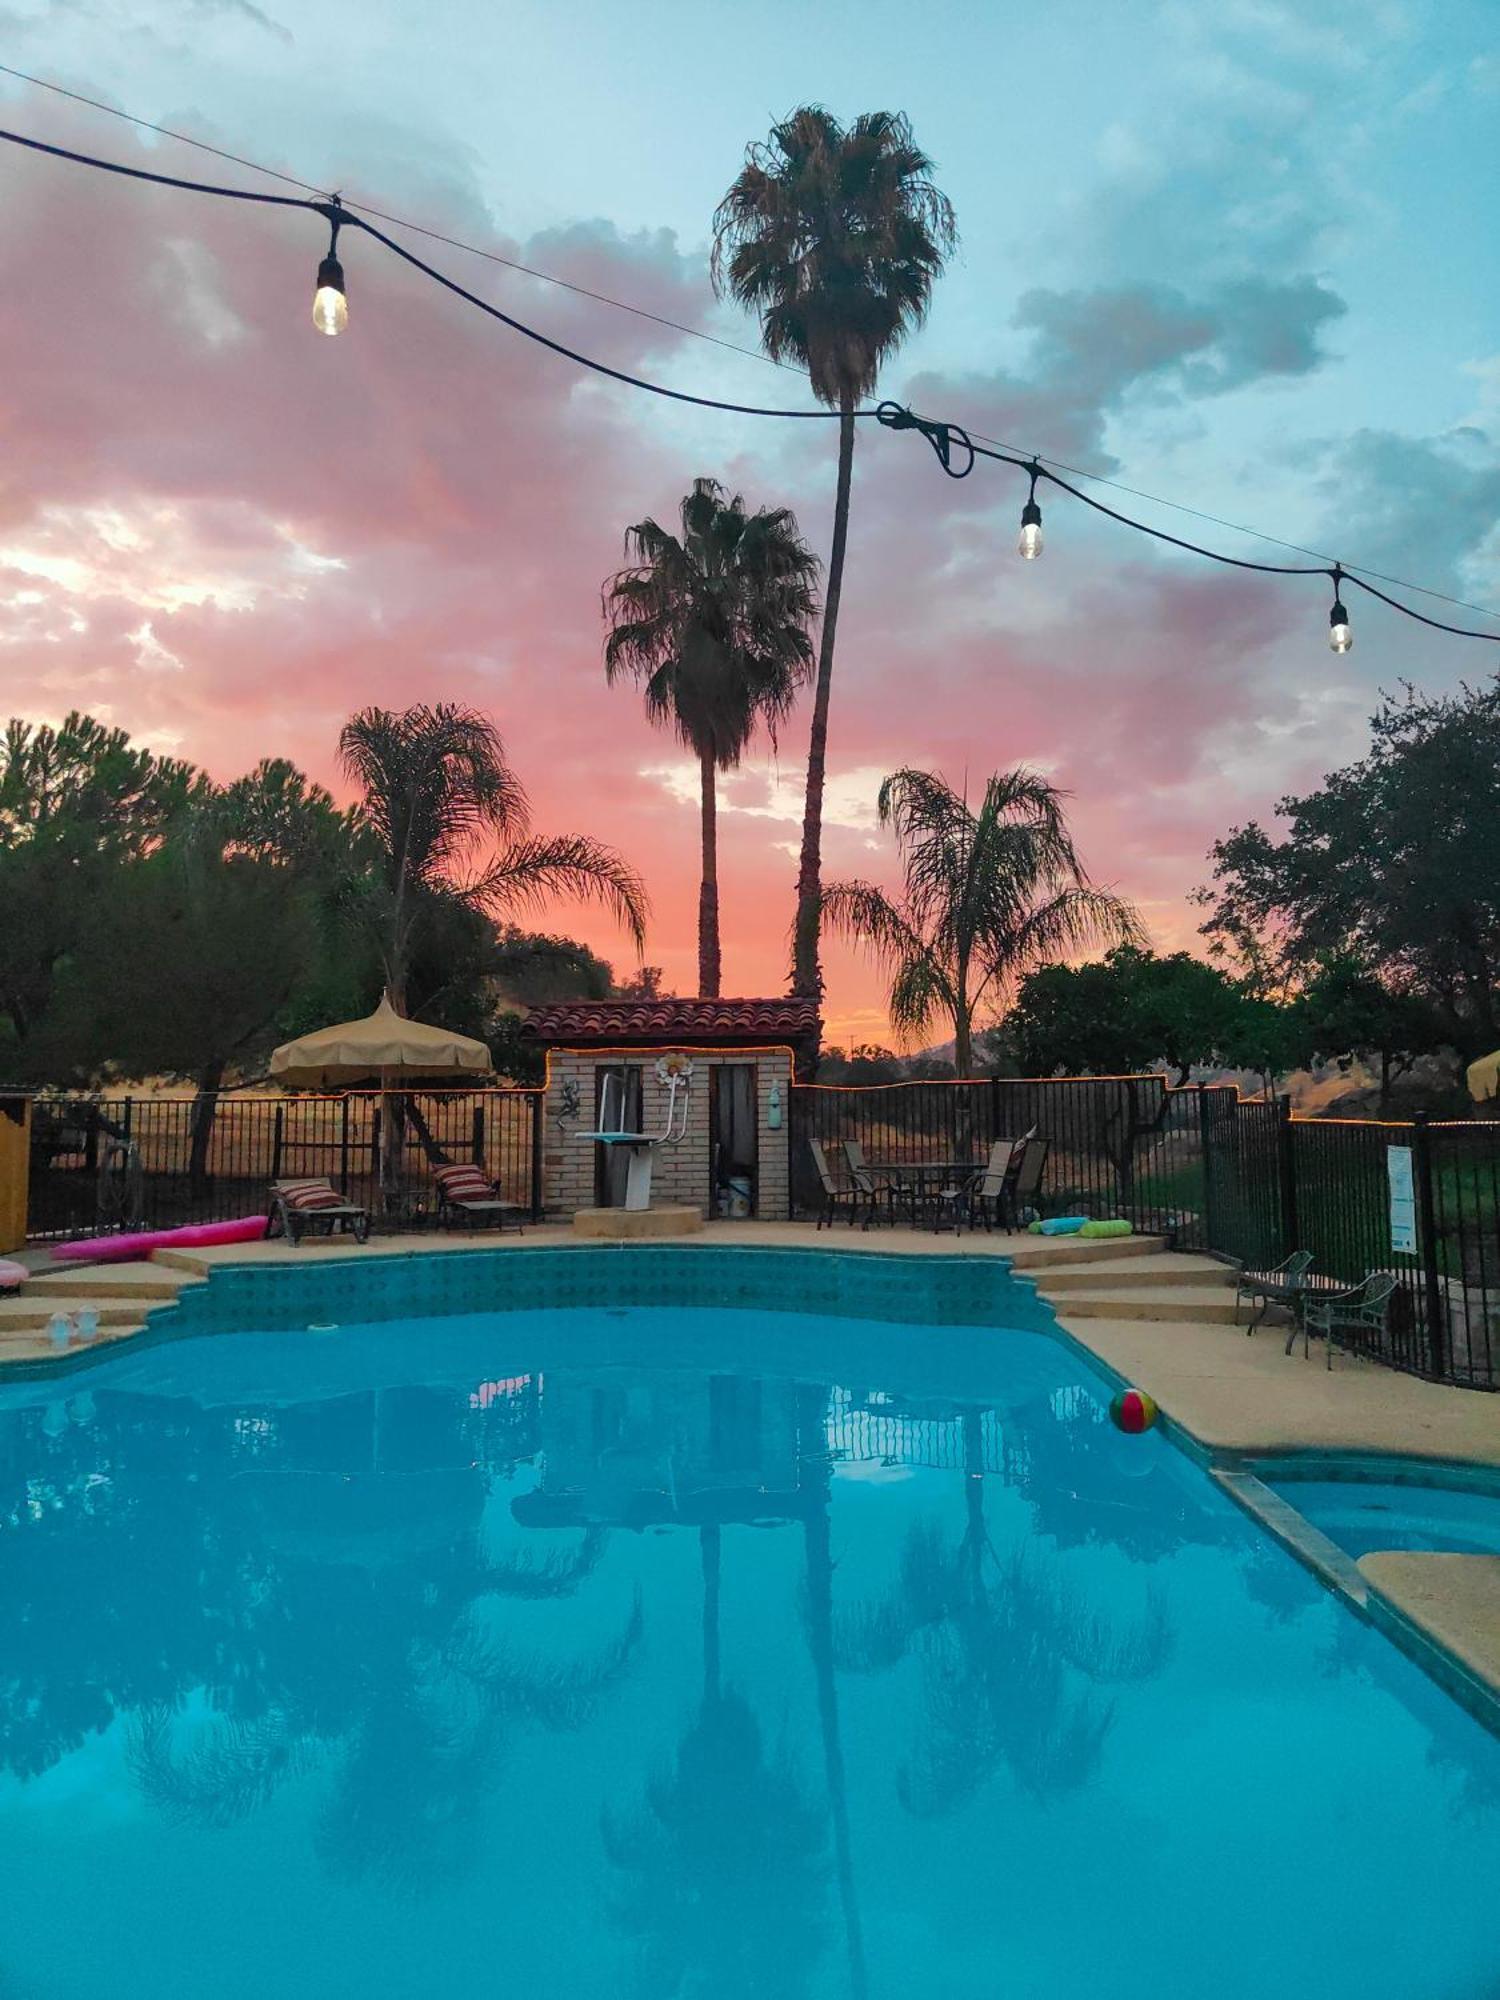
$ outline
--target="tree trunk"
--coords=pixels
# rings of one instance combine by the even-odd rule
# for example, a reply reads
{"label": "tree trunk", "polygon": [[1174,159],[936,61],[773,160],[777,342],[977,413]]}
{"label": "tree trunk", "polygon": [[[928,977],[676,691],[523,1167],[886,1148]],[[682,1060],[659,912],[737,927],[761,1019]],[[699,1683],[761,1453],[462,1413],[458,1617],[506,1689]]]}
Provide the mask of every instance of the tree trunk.
{"label": "tree trunk", "polygon": [[701,811],[701,877],[698,930],[699,976],[699,997],[710,998],[720,997],[721,967],[718,898],[716,838],[716,767],[712,750],[705,750],[700,755]]}
{"label": "tree trunk", "polygon": [[958,1079],[968,1079],[973,1077],[972,1017],[966,1008],[960,1007],[955,1010],[955,1069]]}
{"label": "tree trunk", "polygon": [[809,748],[804,817],[797,891],[792,990],[796,996],[821,1001],[823,989],[819,955],[821,907],[821,836],[831,678],[847,538],[855,429],[853,396],[846,393],[840,399],[839,451],[834,526],[828,571]]}
{"label": "tree trunk", "polygon": [[189,1191],[195,1196],[207,1193],[209,1184],[207,1162],[220,1089],[226,1065],[222,1058],[206,1064],[200,1073],[191,1115],[191,1138],[189,1168]]}

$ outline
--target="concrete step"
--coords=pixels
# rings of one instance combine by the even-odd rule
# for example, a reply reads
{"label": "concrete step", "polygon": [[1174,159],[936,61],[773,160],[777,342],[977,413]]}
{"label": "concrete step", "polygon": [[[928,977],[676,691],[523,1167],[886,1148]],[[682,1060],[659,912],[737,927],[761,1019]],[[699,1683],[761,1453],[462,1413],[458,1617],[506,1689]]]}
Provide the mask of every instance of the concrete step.
{"label": "concrete step", "polygon": [[[1055,1301],[1062,1319],[1087,1318],[1232,1325],[1236,1322],[1234,1292],[1220,1285],[1165,1285],[1066,1290]],[[1248,1309],[1241,1323],[1248,1323]],[[1287,1323],[1283,1313],[1279,1323]],[[1272,1314],[1267,1323],[1279,1316]]]}
{"label": "concrete step", "polygon": [[991,1240],[1004,1246],[1019,1272],[1083,1263],[1092,1264],[1164,1254],[1164,1245],[1160,1237],[1146,1236],[1083,1239],[1075,1236],[1047,1238],[1026,1233],[1007,1237],[998,1233]]}
{"label": "concrete step", "polygon": [[0,1297],[0,1335],[16,1332],[44,1330],[55,1312],[75,1312],[86,1307],[96,1312],[101,1328],[141,1324],[152,1300],[116,1297],[83,1297],[73,1302],[55,1295],[30,1298],[24,1293],[17,1297]]}
{"label": "concrete step", "polygon": [[39,1270],[27,1280],[22,1297],[46,1296],[66,1301],[129,1297],[171,1301],[190,1279],[187,1273],[176,1272],[147,1262],[115,1265],[100,1264],[72,1268],[60,1265]]}
{"label": "concrete step", "polygon": [[93,1343],[72,1342],[66,1350],[55,1349],[45,1329],[0,1327],[0,1363],[54,1359],[61,1358],[63,1354],[80,1354],[86,1346],[103,1347],[128,1338],[144,1330],[144,1321],[137,1317],[118,1325],[102,1326],[98,1337]]}
{"label": "concrete step", "polygon": [[1104,1286],[1234,1286],[1235,1274],[1232,1268],[1207,1257],[1182,1253],[1165,1252],[1146,1258],[1112,1259],[1045,1267],[1038,1279],[1039,1288],[1048,1293]]}

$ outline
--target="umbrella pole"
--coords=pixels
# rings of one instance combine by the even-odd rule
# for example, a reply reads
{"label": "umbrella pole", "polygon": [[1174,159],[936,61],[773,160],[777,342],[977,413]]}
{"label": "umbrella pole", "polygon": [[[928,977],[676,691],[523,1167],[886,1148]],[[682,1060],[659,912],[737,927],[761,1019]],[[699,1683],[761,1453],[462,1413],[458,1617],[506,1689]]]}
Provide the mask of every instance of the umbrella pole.
{"label": "umbrella pole", "polygon": [[381,1209],[388,1219],[395,1210],[402,1133],[398,1127],[396,1095],[391,1089],[388,1069],[381,1069],[382,1142],[381,1147],[380,1178]]}

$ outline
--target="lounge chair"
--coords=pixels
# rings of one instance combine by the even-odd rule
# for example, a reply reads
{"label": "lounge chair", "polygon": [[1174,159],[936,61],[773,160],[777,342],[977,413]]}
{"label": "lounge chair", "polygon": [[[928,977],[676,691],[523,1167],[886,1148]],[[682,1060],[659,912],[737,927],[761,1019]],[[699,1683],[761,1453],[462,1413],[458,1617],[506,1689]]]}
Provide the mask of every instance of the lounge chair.
{"label": "lounge chair", "polygon": [[1021,1140],[1021,1158],[1013,1179],[1002,1191],[997,1213],[1007,1231],[1018,1228],[1026,1209],[1040,1206],[1040,1189],[1050,1150],[1050,1141],[1036,1138],[1034,1130]]}
{"label": "lounge chair", "polygon": [[[1387,1332],[1392,1300],[1398,1288],[1398,1277],[1388,1273],[1370,1273],[1357,1287],[1323,1296],[1310,1295],[1305,1289],[1297,1302],[1306,1359],[1312,1333],[1319,1333],[1325,1338],[1327,1366],[1331,1371],[1334,1343],[1355,1347],[1373,1345],[1372,1336],[1383,1338]],[[1285,1352],[1290,1353],[1298,1328],[1294,1323]]]}
{"label": "lounge chair", "polygon": [[491,1221],[503,1229],[508,1219],[514,1218],[518,1229],[522,1229],[523,1206],[503,1197],[499,1185],[475,1165],[455,1164],[436,1168],[432,1176],[437,1189],[439,1219],[449,1224],[462,1216],[471,1228]]}
{"label": "lounge chair", "polygon": [[820,1229],[826,1224],[831,1227],[836,1212],[842,1208],[848,1211],[851,1227],[858,1217],[863,1216],[862,1226],[867,1228],[875,1213],[878,1198],[867,1177],[865,1186],[853,1181],[846,1187],[835,1182],[822,1142],[809,1138],[808,1145],[820,1183],[821,1201],[817,1225]]}
{"label": "lounge chair", "polygon": [[1241,1269],[1237,1280],[1235,1319],[1238,1324],[1241,1303],[1246,1300],[1259,1304],[1259,1309],[1246,1328],[1248,1338],[1262,1322],[1274,1305],[1293,1309],[1303,1288],[1303,1282],[1313,1263],[1312,1253],[1298,1250],[1275,1266],[1264,1269]]}
{"label": "lounge chair", "polygon": [[271,1185],[266,1237],[284,1234],[293,1247],[297,1247],[305,1233],[329,1235],[344,1230],[363,1245],[369,1234],[369,1212],[362,1206],[347,1202],[325,1177],[274,1181]]}

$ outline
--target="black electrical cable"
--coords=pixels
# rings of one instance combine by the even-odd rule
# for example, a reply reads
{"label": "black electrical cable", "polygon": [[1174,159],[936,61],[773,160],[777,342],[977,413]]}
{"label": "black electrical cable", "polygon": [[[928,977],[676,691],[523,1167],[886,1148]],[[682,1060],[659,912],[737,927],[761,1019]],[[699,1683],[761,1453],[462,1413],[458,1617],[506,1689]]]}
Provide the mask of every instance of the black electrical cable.
{"label": "black electrical cable", "polygon": [[[265,206],[301,209],[319,214],[339,228],[357,228],[437,284],[514,331],[566,359],[607,378],[673,401],[732,414],[797,420],[837,418],[841,413],[831,409],[797,410],[733,403],[670,388],[601,362],[547,336],[475,294],[380,229],[355,209],[344,208],[337,194],[326,200],[271,194],[162,174],[104,159],[0,128],[0,138],[34,151],[130,179]],[[1343,565],[1294,566],[1256,562],[1197,544],[1124,514],[1077,488],[1038,457],[1025,458],[977,441],[962,426],[920,417],[899,403],[885,402],[875,409],[855,410],[857,419],[876,418],[886,429],[919,431],[933,449],[945,474],[957,480],[967,477],[980,457],[1027,472],[1034,493],[1037,479],[1045,479],[1096,512],[1146,536],[1218,564],[1263,574],[1329,576],[1336,584],[1343,577],[1398,612],[1436,631],[1500,644],[1500,633],[1482,632],[1433,619],[1394,598]]]}
{"label": "black electrical cable", "polygon": [[[111,161],[0,129],[0,138],[35,151],[131,179],[229,199],[316,212],[330,220],[336,209],[342,228],[359,228],[427,277],[516,332],[559,355],[608,378],[670,400],[733,414],[795,420],[836,420],[841,412],[829,409],[799,410],[732,403],[667,387],[605,364],[557,341],[503,311],[426,262],[353,209],[345,208],[335,199],[324,201],[233,188],[154,172]],[[873,411],[856,411],[857,416],[873,416]]]}

